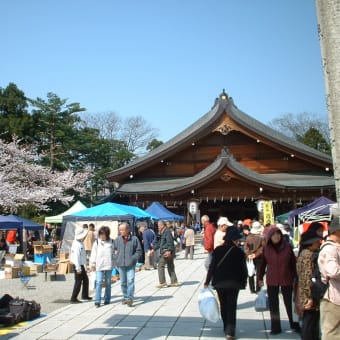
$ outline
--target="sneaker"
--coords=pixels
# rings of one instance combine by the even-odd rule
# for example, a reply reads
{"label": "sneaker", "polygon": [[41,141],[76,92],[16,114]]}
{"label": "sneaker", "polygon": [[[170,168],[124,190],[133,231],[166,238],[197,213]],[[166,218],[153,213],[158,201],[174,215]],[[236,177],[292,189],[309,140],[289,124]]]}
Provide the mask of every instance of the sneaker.
{"label": "sneaker", "polygon": [[100,303],[96,303],[94,304],[96,308],[99,308],[100,307]]}
{"label": "sneaker", "polygon": [[157,288],[164,288],[168,286],[167,283],[160,283],[160,284],[155,287]]}
{"label": "sneaker", "polygon": [[173,282],[175,283],[172,283],[168,286],[173,287],[178,287],[179,285],[179,283],[177,282]]}
{"label": "sneaker", "polygon": [[106,305],[110,304],[110,301],[106,301],[105,300],[104,305]]}
{"label": "sneaker", "polygon": [[81,303],[81,301],[77,299],[71,299],[70,302],[72,304],[76,304]]}
{"label": "sneaker", "polygon": [[122,302],[123,306],[125,304],[127,304],[127,299],[123,299]]}
{"label": "sneaker", "polygon": [[126,302],[127,306],[132,307],[133,301],[132,299],[127,299]]}

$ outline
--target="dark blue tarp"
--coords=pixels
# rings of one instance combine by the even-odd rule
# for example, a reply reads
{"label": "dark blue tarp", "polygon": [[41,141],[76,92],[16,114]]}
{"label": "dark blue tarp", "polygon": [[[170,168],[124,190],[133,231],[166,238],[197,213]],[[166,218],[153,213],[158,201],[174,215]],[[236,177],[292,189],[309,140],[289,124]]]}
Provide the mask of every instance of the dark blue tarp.
{"label": "dark blue tarp", "polygon": [[314,211],[318,215],[329,215],[330,213],[330,205],[337,203],[323,196],[321,196],[321,197],[306,205],[300,208],[293,210],[289,212],[289,223],[293,224],[295,216],[296,216],[309,211]]}
{"label": "dark blue tarp", "polygon": [[184,217],[180,215],[178,215],[170,211],[166,208],[159,202],[153,202],[145,211],[152,214],[157,216],[159,219],[164,220],[172,220],[183,221],[184,219]]}
{"label": "dark blue tarp", "polygon": [[25,228],[27,230],[43,230],[44,226],[33,221],[14,215],[0,215],[0,229],[6,230],[7,229],[21,229]]}

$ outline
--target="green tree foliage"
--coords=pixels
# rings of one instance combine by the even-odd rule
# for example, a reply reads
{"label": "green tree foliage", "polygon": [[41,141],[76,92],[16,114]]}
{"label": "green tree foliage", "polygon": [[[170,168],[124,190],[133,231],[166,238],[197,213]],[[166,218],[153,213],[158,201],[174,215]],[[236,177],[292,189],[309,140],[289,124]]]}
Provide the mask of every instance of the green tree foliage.
{"label": "green tree foliage", "polygon": [[33,124],[32,116],[27,112],[28,105],[28,101],[23,91],[21,91],[15,84],[11,83],[5,88],[0,88],[0,138],[4,141],[8,142],[12,141],[14,135],[22,142],[32,142],[32,135],[30,134]]}
{"label": "green tree foliage", "polygon": [[[321,151],[329,154],[330,144],[330,137],[328,124],[327,117],[323,117],[308,113],[304,113],[297,114],[287,113],[270,121],[268,125],[274,129],[289,137]],[[323,140],[315,143],[307,136],[316,134],[316,131],[318,134],[318,138]]]}
{"label": "green tree foliage", "polygon": [[163,142],[155,138],[151,140],[148,144],[146,148],[149,151],[151,151],[155,149],[159,146],[163,144]]}
{"label": "green tree foliage", "polygon": [[84,108],[80,107],[79,103],[75,103],[67,104],[67,100],[59,98],[55,93],[47,93],[47,100],[39,98],[30,101],[33,107],[32,114],[35,125],[35,138],[40,150],[46,154],[42,161],[44,165],[48,165],[52,171],[56,169],[61,170],[75,167],[75,162],[78,166],[82,156],[79,150],[85,147],[81,144],[91,131],[79,131],[77,125],[80,121],[80,117],[76,114],[85,110]]}
{"label": "green tree foliage", "polygon": [[302,136],[298,138],[299,141],[313,148],[325,153],[330,154],[331,154],[331,149],[330,145],[325,139],[321,133],[315,128],[314,127],[310,127],[308,131]]}

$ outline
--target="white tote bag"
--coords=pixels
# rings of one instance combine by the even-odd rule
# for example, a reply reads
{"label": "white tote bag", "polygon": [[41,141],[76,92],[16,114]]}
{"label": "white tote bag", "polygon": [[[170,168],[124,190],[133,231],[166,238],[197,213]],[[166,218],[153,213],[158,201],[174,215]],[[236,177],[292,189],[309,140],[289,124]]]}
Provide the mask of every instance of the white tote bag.
{"label": "white tote bag", "polygon": [[207,320],[215,323],[220,319],[220,315],[219,306],[215,295],[211,289],[207,288],[204,288],[199,291],[198,298],[199,310],[202,316]]}

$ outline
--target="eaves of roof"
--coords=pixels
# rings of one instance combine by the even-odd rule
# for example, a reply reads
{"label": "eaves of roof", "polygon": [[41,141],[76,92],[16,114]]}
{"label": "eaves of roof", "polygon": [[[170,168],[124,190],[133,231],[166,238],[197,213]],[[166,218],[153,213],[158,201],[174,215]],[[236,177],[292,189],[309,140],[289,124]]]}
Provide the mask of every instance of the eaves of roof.
{"label": "eaves of roof", "polygon": [[271,174],[259,174],[245,167],[236,161],[226,150],[222,151],[215,161],[203,170],[192,177],[180,178],[176,178],[157,180],[133,181],[124,184],[115,191],[118,193],[124,193],[128,194],[137,193],[152,193],[156,194],[180,191],[194,187],[198,188],[208,183],[223,173],[226,167],[239,177],[245,179],[258,185],[262,185],[277,189],[298,188],[305,188],[334,187],[335,183],[334,178],[329,176],[322,176],[318,174],[313,175],[309,174],[291,174],[287,173]]}
{"label": "eaves of roof", "polygon": [[245,113],[241,111],[234,105],[230,105],[228,108],[228,114],[230,117],[241,125],[263,137],[276,143],[284,146],[291,150],[295,150],[326,162],[332,163],[332,158],[328,155],[297,141],[290,138],[276,130],[275,130],[253,118]]}

